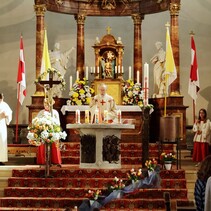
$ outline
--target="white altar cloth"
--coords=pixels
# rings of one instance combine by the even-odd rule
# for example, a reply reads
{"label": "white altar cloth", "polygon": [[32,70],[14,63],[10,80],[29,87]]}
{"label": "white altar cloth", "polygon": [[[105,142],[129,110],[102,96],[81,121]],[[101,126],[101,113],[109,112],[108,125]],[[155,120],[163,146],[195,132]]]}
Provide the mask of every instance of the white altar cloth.
{"label": "white altar cloth", "polygon": [[106,136],[110,135],[114,135],[120,139],[121,139],[121,130],[126,129],[135,129],[135,125],[131,124],[67,124],[66,127],[68,129],[76,129],[80,131],[81,136],[84,135],[92,135],[96,136],[96,150],[95,155],[96,155],[95,159],[95,163],[82,163],[81,160],[81,148],[80,151],[80,168],[91,168],[104,169],[121,168],[121,156],[120,154],[119,161],[115,163],[110,163],[107,161],[103,161],[103,138]]}
{"label": "white altar cloth", "polygon": [[[63,105],[61,109],[62,114],[65,115],[66,110],[67,111],[71,112],[69,111],[73,111],[73,112],[77,110],[83,111],[88,110],[91,108],[87,105],[79,106],[73,105],[69,106],[67,105]],[[123,106],[125,105],[118,105],[116,106],[118,111],[119,108],[122,112],[129,112],[127,111],[134,112],[139,112],[139,111],[141,112],[142,111],[140,107],[136,105],[131,106],[129,105],[125,106],[127,105]]]}

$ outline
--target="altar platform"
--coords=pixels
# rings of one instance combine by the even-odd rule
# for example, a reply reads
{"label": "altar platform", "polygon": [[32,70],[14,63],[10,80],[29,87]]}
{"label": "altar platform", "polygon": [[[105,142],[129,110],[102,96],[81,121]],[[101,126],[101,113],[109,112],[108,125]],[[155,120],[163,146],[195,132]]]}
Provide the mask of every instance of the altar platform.
{"label": "altar platform", "polygon": [[75,129],[79,131],[81,139],[80,150],[80,168],[85,168],[106,169],[110,169],[121,168],[121,156],[120,151],[121,131],[127,129],[135,129],[135,125],[131,124],[67,124],[67,129]]}

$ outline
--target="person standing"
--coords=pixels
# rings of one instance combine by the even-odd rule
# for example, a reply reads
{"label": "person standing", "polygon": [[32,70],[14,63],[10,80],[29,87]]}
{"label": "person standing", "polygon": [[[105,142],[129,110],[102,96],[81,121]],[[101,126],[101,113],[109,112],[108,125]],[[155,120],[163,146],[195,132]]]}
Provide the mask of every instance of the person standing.
{"label": "person standing", "polygon": [[[48,100],[49,99],[44,99],[44,109],[39,112],[37,116],[39,118],[46,116],[52,115],[53,116],[56,123],[56,124],[60,126],[60,120],[58,111],[54,109],[53,108],[52,113],[51,115],[50,106]],[[58,139],[58,143],[52,143],[51,148],[51,162],[52,164],[56,164],[61,165],[62,161],[61,160],[61,153],[58,144],[59,144],[59,140]],[[37,148],[37,164],[41,165],[45,164],[45,144],[43,144]]]}
{"label": "person standing", "polygon": [[208,178],[211,176],[211,155],[209,155],[202,161],[198,171],[197,174],[197,179],[195,183],[194,194],[195,202],[197,210],[198,211],[204,211],[205,201],[205,191]]}
{"label": "person standing", "polygon": [[3,161],[4,162],[8,162],[8,157],[7,140],[7,125],[9,125],[12,119],[12,111],[8,104],[5,102],[4,101],[4,97],[3,93],[0,93],[0,165],[4,165]]}
{"label": "person standing", "polygon": [[[102,121],[106,119],[104,118],[107,118],[108,122],[110,122],[111,123],[116,121],[117,116],[117,112],[116,104],[112,96],[111,96],[106,93],[107,89],[107,86],[103,83],[99,85],[98,90],[99,93],[93,97],[90,104],[91,118],[91,122],[94,122],[94,117],[96,109],[99,109],[100,117],[98,118],[102,119]],[[107,116],[108,117],[104,117],[104,112],[106,109],[108,113]]]}
{"label": "person standing", "polygon": [[199,113],[198,118],[195,122],[193,126],[193,130],[195,133],[193,141],[194,142],[193,153],[193,161],[197,162],[199,162],[195,165],[198,166],[202,160],[204,160],[207,155],[209,155],[210,133],[211,135],[210,125],[210,121],[211,120],[207,119],[207,113],[205,109],[203,108],[199,110]]}

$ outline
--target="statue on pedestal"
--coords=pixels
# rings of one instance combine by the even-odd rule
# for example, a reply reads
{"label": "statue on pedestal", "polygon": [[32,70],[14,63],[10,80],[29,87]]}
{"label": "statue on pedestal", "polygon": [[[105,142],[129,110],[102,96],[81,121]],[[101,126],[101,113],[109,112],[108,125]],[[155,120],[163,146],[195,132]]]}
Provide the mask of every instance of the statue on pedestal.
{"label": "statue on pedestal", "polygon": [[153,97],[163,97],[165,93],[165,74],[164,76],[165,68],[165,60],[166,54],[162,47],[162,43],[160,42],[156,42],[155,45],[158,51],[151,59],[151,61],[154,65],[154,92]]}

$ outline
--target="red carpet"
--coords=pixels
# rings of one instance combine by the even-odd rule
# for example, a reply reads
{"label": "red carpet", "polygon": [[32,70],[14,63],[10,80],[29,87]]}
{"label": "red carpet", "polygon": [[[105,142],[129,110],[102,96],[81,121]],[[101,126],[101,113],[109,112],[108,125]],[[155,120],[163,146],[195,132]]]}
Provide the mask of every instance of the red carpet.
{"label": "red carpet", "polygon": [[[126,181],[127,177],[126,173],[132,168],[133,158],[139,165],[141,162],[141,144],[121,144],[122,160],[127,159],[127,165],[120,169],[113,169],[101,170],[93,169],[81,169],[76,165],[64,165],[62,168],[54,166],[50,168],[50,174],[53,178],[42,178],[44,175],[44,167],[35,169],[19,170],[17,169],[13,170],[12,177],[8,179],[8,186],[5,190],[5,196],[1,199],[0,210],[28,210],[63,210],[67,207],[73,208],[75,206],[79,207],[84,199],[86,199],[86,194],[89,189],[97,189],[106,190],[108,185],[113,179],[115,176]],[[104,206],[103,210],[165,210],[165,202],[163,196],[165,192],[169,192],[172,201],[182,201],[181,203],[187,202],[187,193],[185,175],[184,170],[178,170],[166,171],[162,170],[160,173],[161,181],[161,187],[158,189],[140,189],[133,193],[124,195],[124,198],[114,200]],[[69,155],[74,157],[78,155],[80,144],[66,144],[67,151],[62,153],[68,158]],[[157,149],[157,145],[150,146],[150,151],[154,153],[158,153]],[[173,146],[167,146],[169,150]]]}

